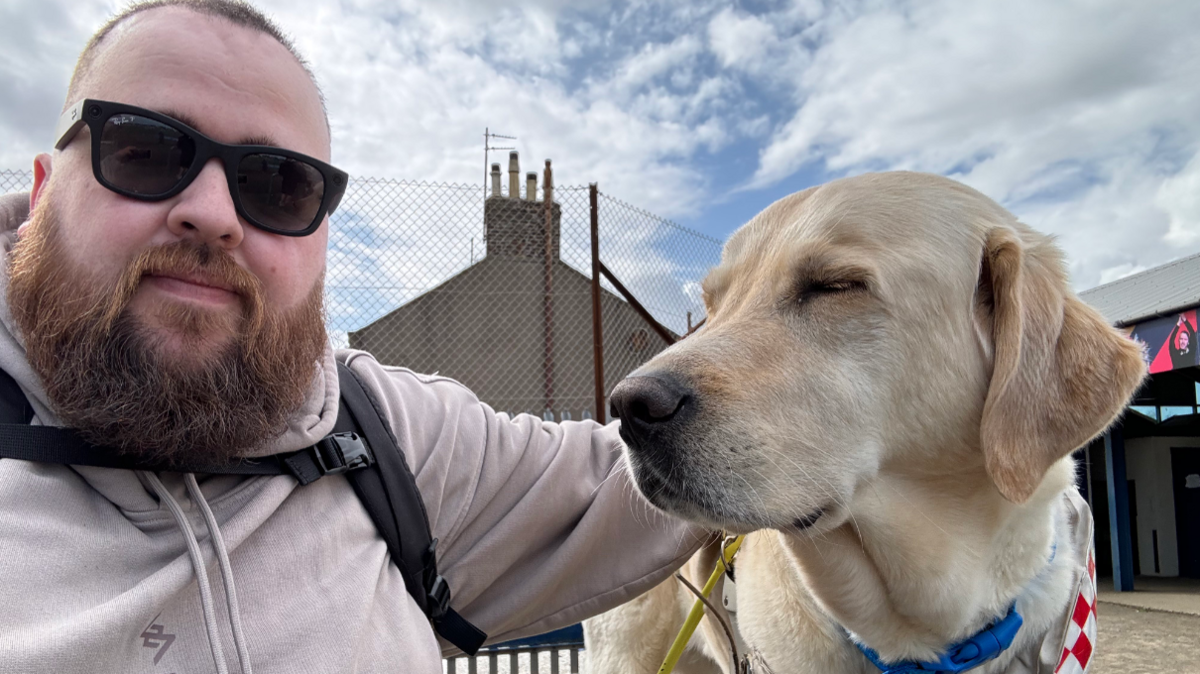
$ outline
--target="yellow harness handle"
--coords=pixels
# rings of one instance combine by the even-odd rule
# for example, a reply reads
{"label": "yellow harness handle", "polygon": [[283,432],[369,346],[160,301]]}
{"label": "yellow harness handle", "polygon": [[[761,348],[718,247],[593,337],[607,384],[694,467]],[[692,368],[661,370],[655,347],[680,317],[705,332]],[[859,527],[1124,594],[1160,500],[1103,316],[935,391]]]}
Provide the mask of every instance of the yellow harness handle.
{"label": "yellow harness handle", "polygon": [[[670,674],[677,664],[686,646],[699,624],[704,614],[705,606],[698,598],[694,603],[679,633],[676,637],[663,662],[657,674]],[[715,568],[702,589],[702,594],[706,598],[710,595],[717,582],[731,563],[744,539],[744,535],[738,535],[722,546],[722,555],[718,560]]]}

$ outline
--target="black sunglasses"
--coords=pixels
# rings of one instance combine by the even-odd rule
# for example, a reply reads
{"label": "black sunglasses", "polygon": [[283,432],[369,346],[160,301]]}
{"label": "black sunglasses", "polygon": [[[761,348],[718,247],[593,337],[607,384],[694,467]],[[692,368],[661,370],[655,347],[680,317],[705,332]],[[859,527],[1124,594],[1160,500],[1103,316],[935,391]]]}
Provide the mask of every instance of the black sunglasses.
{"label": "black sunglasses", "polygon": [[87,98],[70,107],[59,120],[56,149],[63,150],[86,123],[92,138],[91,158],[95,179],[110,191],[145,202],[169,199],[186,189],[212,157],[223,160],[232,200],[239,215],[251,224],[266,231],[289,236],[305,236],[317,230],[326,214],[334,213],[349,181],[346,173],[313,157],[276,147],[257,145],[231,145],[217,142],[178,120],[143,108]]}

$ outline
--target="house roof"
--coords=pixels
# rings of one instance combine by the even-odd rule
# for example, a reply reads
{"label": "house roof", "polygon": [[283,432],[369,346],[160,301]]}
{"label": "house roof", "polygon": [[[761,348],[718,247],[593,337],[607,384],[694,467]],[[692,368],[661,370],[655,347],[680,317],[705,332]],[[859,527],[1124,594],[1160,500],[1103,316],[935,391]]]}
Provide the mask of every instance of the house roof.
{"label": "house roof", "polygon": [[[520,258],[500,256],[485,256],[477,261],[442,281],[437,285],[407,300],[365,326],[349,332],[356,333],[364,331],[385,319],[416,305],[436,293],[464,280],[491,267],[503,266],[507,264],[529,262]],[[591,283],[591,278],[558,258],[554,260],[555,267],[560,273],[564,270]],[[628,304],[625,298],[602,286],[601,291],[602,295],[609,296],[624,304]]]}
{"label": "house roof", "polygon": [[1149,318],[1200,305],[1200,253],[1174,261],[1079,293],[1080,298],[1097,309],[1114,326],[1126,326]]}

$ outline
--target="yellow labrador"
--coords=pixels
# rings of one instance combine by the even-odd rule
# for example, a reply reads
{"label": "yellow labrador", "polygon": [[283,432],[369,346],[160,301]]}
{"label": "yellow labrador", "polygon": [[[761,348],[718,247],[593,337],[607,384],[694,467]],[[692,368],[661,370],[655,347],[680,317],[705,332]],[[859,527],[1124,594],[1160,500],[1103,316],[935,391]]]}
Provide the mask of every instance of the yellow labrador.
{"label": "yellow labrador", "polygon": [[[1051,672],[1057,666],[1070,609],[1088,563],[1091,516],[1075,492],[1072,452],[1104,430],[1119,414],[1145,374],[1139,350],[1072,293],[1055,244],[970,187],[939,176],[901,172],[846,178],[780,199],[735,233],[703,285],[709,320],[701,331],[662,353],[620,383],[612,394],[636,483],[650,501],[667,511],[724,531],[751,533],[737,563],[737,631],[761,672],[879,672],[855,643],[871,648],[883,663],[938,660],[949,647],[1016,613],[1024,620],[1010,648],[972,672]],[[586,625],[593,672],[654,672],[690,598],[674,580],[637,601]],[[692,664],[732,671],[726,636],[707,619]],[[705,577],[716,554],[709,548],[689,569],[694,580]]]}

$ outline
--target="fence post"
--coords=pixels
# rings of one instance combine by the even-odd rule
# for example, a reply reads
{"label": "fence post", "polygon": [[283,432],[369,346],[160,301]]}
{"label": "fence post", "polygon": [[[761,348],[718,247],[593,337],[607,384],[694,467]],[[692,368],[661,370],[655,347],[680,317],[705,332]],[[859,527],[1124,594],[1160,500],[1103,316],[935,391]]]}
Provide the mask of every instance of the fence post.
{"label": "fence post", "polygon": [[551,411],[555,406],[555,387],[553,274],[555,259],[553,243],[554,230],[553,219],[553,184],[551,161],[547,158],[545,165],[543,183],[544,211],[544,290],[543,305],[544,337],[544,408]]}
{"label": "fence post", "polygon": [[606,423],[606,411],[604,407],[605,391],[601,310],[600,262],[599,253],[598,226],[598,185],[592,182],[589,186],[591,251],[592,259],[592,306],[595,397],[596,419],[602,424]]}

